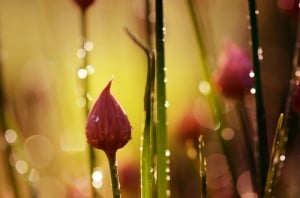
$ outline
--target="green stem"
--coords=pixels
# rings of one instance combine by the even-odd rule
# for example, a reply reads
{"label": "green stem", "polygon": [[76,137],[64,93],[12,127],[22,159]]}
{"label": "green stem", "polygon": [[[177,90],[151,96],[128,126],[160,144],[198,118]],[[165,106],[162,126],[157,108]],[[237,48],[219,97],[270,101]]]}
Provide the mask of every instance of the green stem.
{"label": "green stem", "polygon": [[201,198],[206,198],[207,196],[207,189],[206,172],[206,160],[204,150],[204,140],[202,135],[200,135],[199,140],[199,153],[200,171],[201,189]]}
{"label": "green stem", "polygon": [[144,51],[147,57],[147,61],[148,65],[147,70],[147,79],[145,89],[144,100],[145,122],[143,137],[142,148],[141,165],[142,163],[141,170],[141,196],[144,198],[152,198],[152,193],[153,173],[150,171],[153,167],[152,161],[153,157],[153,141],[152,137],[153,129],[153,106],[154,100],[153,96],[154,94],[155,72],[155,61],[153,52],[149,48],[144,45],[126,28],[124,29],[128,35],[133,41],[139,47]]}
{"label": "green stem", "polygon": [[165,74],[165,68],[164,45],[164,26],[163,21],[164,17],[163,12],[163,0],[156,0],[155,9],[156,7],[156,53],[157,57],[156,62],[157,69],[156,73],[157,93],[157,124],[156,141],[157,163],[157,188],[158,198],[162,198],[166,197],[167,189],[168,191],[169,183],[167,179],[166,180],[167,175],[166,171],[167,165],[167,159],[166,152],[168,147],[167,146],[166,109],[165,105],[166,99]]}
{"label": "green stem", "polygon": [[265,113],[264,103],[262,90],[262,86],[260,74],[259,46],[259,37],[258,32],[256,2],[255,0],[248,0],[249,8],[250,23],[252,47],[253,69],[255,76],[255,86],[256,92],[255,96],[256,106],[256,111],[257,127],[259,140],[258,142],[259,146],[260,162],[260,174],[261,180],[260,178],[261,190],[261,196],[263,196],[266,181],[268,165],[269,156],[268,155],[268,148],[267,133]]}
{"label": "green stem", "polygon": [[[95,167],[96,157],[94,148],[90,145],[89,146],[89,153],[90,167],[91,187],[92,193],[92,197],[95,198],[97,197],[97,193],[95,188],[93,187],[92,182],[92,175]],[[81,85],[83,89],[83,96],[86,102],[85,106],[84,107],[84,112],[85,118],[87,118],[89,111],[89,100],[88,96],[89,92],[89,86],[88,75],[85,79],[81,79]],[[81,19],[81,46],[83,50],[84,48],[84,46],[87,41],[87,37],[86,12],[85,10],[81,10],[80,21]],[[85,69],[88,64],[88,53],[86,50],[86,53],[82,61],[82,66],[81,64],[80,68]]]}
{"label": "green stem", "polygon": [[[1,108],[0,115],[0,125],[2,134],[4,137],[6,131],[8,127],[8,125],[5,118],[5,99],[3,73],[3,66],[1,50],[1,42],[0,44],[0,110]],[[5,160],[4,160],[8,175],[9,179],[8,177],[10,183],[15,197],[19,197],[19,192],[15,174],[15,172],[13,168],[9,162],[10,162],[10,156],[12,153],[12,149],[10,145],[8,144],[7,143],[4,154]]]}
{"label": "green stem", "polygon": [[109,163],[110,172],[111,176],[111,180],[112,188],[113,198],[119,198],[121,197],[120,192],[120,186],[118,178],[118,172],[116,162],[116,152],[115,152],[111,154],[106,153]]}
{"label": "green stem", "polygon": [[222,113],[221,106],[219,101],[217,97],[217,93],[215,87],[214,87],[212,82],[211,77],[206,58],[206,51],[204,45],[203,39],[200,30],[199,25],[200,21],[198,21],[195,8],[194,8],[192,0],[187,0],[189,10],[194,28],[196,38],[198,43],[200,59],[203,71],[204,79],[206,81],[210,84],[211,88],[210,92],[206,95],[207,97],[209,107],[212,112],[213,119],[216,126],[216,130],[218,138],[222,146],[223,151],[227,158],[227,160],[230,172],[233,178],[234,186],[236,183],[236,177],[233,171],[234,170],[226,144],[223,140],[221,133],[225,126],[226,125],[224,117]]}

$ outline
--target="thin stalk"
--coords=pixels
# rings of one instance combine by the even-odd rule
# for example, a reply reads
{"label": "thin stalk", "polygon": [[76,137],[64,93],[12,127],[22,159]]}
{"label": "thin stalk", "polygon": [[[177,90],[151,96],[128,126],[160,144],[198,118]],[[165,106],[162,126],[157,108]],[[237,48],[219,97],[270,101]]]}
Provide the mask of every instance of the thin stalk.
{"label": "thin stalk", "polygon": [[267,133],[265,113],[264,103],[262,89],[262,85],[260,73],[259,47],[259,37],[258,33],[257,14],[258,12],[256,8],[256,0],[248,0],[249,9],[250,23],[252,50],[253,66],[253,70],[255,74],[255,86],[256,92],[255,96],[256,106],[256,111],[257,127],[259,140],[258,141],[259,146],[260,176],[261,192],[261,196],[263,196],[266,181],[269,157],[268,152],[268,148]]}
{"label": "thin stalk", "polygon": [[167,196],[168,189],[169,185],[169,181],[167,179],[167,175],[166,171],[167,167],[167,157],[166,152],[168,147],[167,144],[167,128],[166,124],[167,120],[166,115],[166,109],[165,105],[166,99],[165,74],[165,65],[164,42],[164,26],[163,22],[164,18],[163,11],[163,0],[156,0],[155,8],[156,12],[156,40],[155,38],[156,44],[156,56],[157,54],[156,63],[157,68],[156,73],[157,97],[157,124],[156,141],[157,163],[157,190],[158,198],[163,198]]}
{"label": "thin stalk", "polygon": [[114,154],[108,154],[106,153],[109,163],[109,164],[111,179],[112,188],[113,198],[119,198],[121,197],[120,192],[120,186],[118,178],[118,172],[116,162],[116,152],[112,153]]}
{"label": "thin stalk", "polygon": [[[1,42],[0,44],[0,110],[1,108],[0,115],[0,124],[1,130],[3,137],[5,134],[5,132],[8,127],[5,116],[5,99],[3,73],[3,66],[1,50]],[[4,153],[5,161],[5,166],[7,170],[8,176],[10,178],[8,178],[13,191],[15,197],[19,197],[19,192],[17,183],[14,169],[13,168],[9,162],[10,162],[10,156],[12,153],[12,149],[10,145],[8,143],[7,145]]]}
{"label": "thin stalk", "polygon": [[153,107],[154,97],[153,99],[154,94],[155,72],[155,61],[153,52],[149,48],[144,45],[126,28],[125,29],[126,32],[133,41],[136,44],[144,51],[147,57],[147,61],[148,65],[147,70],[147,78],[145,90],[144,100],[145,122],[144,131],[142,141],[142,154],[141,159],[142,157],[141,164],[142,164],[141,169],[141,197],[146,198],[152,198],[153,170],[153,156],[153,141],[152,137],[153,129],[152,125],[153,123]]}
{"label": "thin stalk", "polygon": [[203,38],[201,34],[199,26],[200,22],[197,18],[195,9],[192,0],[187,0],[189,10],[194,28],[195,34],[197,41],[199,49],[198,52],[199,52],[204,78],[204,80],[208,82],[209,83],[211,87],[210,92],[205,96],[207,96],[208,104],[212,113],[213,119],[216,126],[215,130],[217,133],[218,138],[222,146],[223,151],[224,153],[227,157],[229,169],[231,174],[233,178],[234,186],[236,183],[236,177],[233,171],[234,170],[233,165],[229,157],[229,154],[227,150],[226,144],[221,136],[221,133],[224,128],[226,123],[221,110],[221,106],[219,101],[217,97],[217,93],[215,87],[211,86],[213,85],[208,65],[206,58],[206,51],[204,45]]}
{"label": "thin stalk", "polygon": [[[198,43],[200,59],[203,71],[204,79],[206,81],[212,86],[212,82],[211,77],[206,58],[207,57],[206,52],[204,45],[203,37],[202,37],[199,26],[200,21],[197,19],[196,12],[192,0],[187,0],[189,10],[194,28],[196,38]],[[212,111],[213,118],[215,123],[219,125],[223,126],[224,122],[224,120],[221,112],[221,108],[219,102],[217,101],[215,88],[211,87],[211,92],[207,95],[210,108]]]}
{"label": "thin stalk", "polygon": [[[95,167],[96,157],[94,148],[90,145],[89,146],[89,151],[90,167],[91,187],[92,193],[92,197],[95,198],[97,197],[97,193],[95,188],[93,187],[92,182],[92,175]],[[87,118],[89,111],[89,100],[88,96],[89,92],[89,85],[88,76],[86,78],[82,79],[81,80],[81,84],[83,91],[83,96],[86,102],[85,106],[84,107],[84,111],[85,119]],[[80,21],[81,19],[81,46],[83,50],[84,48],[84,46],[87,41],[87,29],[86,20],[87,22],[86,16],[86,12],[85,10],[81,10]],[[88,64],[88,53],[86,50],[86,53],[82,61],[81,69],[86,69],[86,67]]]}
{"label": "thin stalk", "polygon": [[206,172],[206,160],[204,150],[204,146],[205,146],[203,137],[204,136],[200,135],[199,140],[199,166],[200,164],[199,170],[201,171],[199,171],[201,183],[201,198],[206,198],[207,196],[207,189]]}

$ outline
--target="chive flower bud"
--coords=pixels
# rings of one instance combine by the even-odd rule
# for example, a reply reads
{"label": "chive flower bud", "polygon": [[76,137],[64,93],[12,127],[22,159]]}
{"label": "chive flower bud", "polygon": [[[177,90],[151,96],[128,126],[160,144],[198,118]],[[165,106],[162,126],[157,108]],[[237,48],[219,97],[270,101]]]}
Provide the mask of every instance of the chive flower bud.
{"label": "chive flower bud", "polygon": [[223,95],[226,97],[234,99],[238,99],[242,98],[247,91],[249,91],[253,83],[253,79],[249,75],[252,69],[252,62],[250,56],[244,51],[236,45],[230,42],[226,47],[218,62],[218,66],[220,70],[218,72],[216,80],[217,85]]}
{"label": "chive flower bud", "polygon": [[93,3],[94,3],[95,0],[74,0],[75,3],[80,7],[82,11],[84,11]]}
{"label": "chive flower bud", "polygon": [[132,129],[126,114],[114,96],[110,92],[111,80],[104,89],[95,103],[90,112],[87,119],[86,128],[86,132],[87,142],[94,147],[103,150],[108,156],[115,155],[116,151],[120,148],[127,144],[127,143],[131,138],[131,129]]}

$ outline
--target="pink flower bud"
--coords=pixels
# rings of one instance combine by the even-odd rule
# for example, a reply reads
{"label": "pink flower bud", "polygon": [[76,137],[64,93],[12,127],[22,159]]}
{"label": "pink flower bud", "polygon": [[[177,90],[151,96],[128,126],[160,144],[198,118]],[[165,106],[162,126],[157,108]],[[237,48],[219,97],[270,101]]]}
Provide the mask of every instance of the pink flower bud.
{"label": "pink flower bud", "polygon": [[93,146],[104,151],[108,155],[116,154],[115,153],[118,149],[124,146],[131,138],[131,126],[128,119],[126,114],[115,98],[110,92],[111,80],[104,89],[97,100],[90,112],[87,119],[86,130],[86,134],[88,143]]}
{"label": "pink flower bud", "polygon": [[246,92],[250,90],[251,86],[252,86],[253,80],[249,75],[249,74],[252,69],[252,62],[250,58],[246,52],[241,49],[236,45],[230,42],[225,48],[224,52],[220,57],[218,64],[219,69],[217,76],[217,85],[221,91],[223,95],[229,98],[238,99],[243,97]]}
{"label": "pink flower bud", "polygon": [[299,7],[299,0],[278,0],[277,3],[279,10],[284,13],[288,15],[297,19],[298,15]]}
{"label": "pink flower bud", "polygon": [[92,3],[94,3],[95,0],[74,0],[74,2],[83,10],[81,11],[85,11]]}
{"label": "pink flower bud", "polygon": [[185,112],[182,117],[178,124],[176,131],[176,133],[177,137],[180,141],[185,142],[185,140],[192,140],[197,142],[199,137],[202,133],[203,132],[197,119],[193,111],[193,109],[192,109]]}

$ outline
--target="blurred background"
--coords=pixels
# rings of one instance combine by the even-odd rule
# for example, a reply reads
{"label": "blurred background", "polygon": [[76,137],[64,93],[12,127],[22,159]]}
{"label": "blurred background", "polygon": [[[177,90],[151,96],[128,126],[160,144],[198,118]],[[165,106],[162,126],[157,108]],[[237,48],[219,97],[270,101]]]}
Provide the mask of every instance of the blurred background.
{"label": "blurred background", "polygon": [[[8,127],[0,139],[0,197],[12,197],[5,164],[5,149],[8,143],[13,148],[9,163],[16,168],[17,181],[22,197],[32,197],[32,191],[39,197],[89,197],[89,175],[88,152],[85,135],[85,123],[80,92],[80,84],[77,73],[80,62],[78,51],[80,47],[80,8],[71,0],[0,0],[0,36],[2,64],[5,99],[5,109],[1,109],[6,115]],[[125,173],[132,171],[135,176],[138,169],[144,118],[143,99],[146,78],[147,60],[144,53],[132,41],[124,31],[124,27],[129,28],[143,43],[146,39],[144,25],[144,2],[137,0],[96,0],[87,13],[87,21],[88,39],[91,43],[89,61],[93,75],[89,75],[91,101],[95,100],[110,79],[114,78],[111,90],[126,111],[133,128],[131,141],[116,154],[120,169],[124,166]],[[198,118],[206,128],[213,128],[206,97],[199,92],[199,84],[203,78],[197,43],[186,0],[165,0],[165,14],[166,38],[165,46],[168,108],[167,112],[168,120],[169,143],[171,151],[171,197],[199,197],[198,187],[199,179],[196,171],[186,155],[186,147],[176,140],[176,130],[184,113],[188,110],[196,108]],[[258,17],[260,38],[264,58],[261,62],[263,83],[269,140],[269,147],[271,146],[277,120],[283,109],[292,67],[292,60],[297,20],[296,16],[279,8],[277,1],[257,1],[259,13]],[[217,69],[218,58],[226,43],[233,42],[250,53],[248,22],[248,1],[204,0],[196,2],[203,25],[204,37],[209,67],[213,75]],[[277,193],[296,198],[299,193],[299,173],[296,160],[300,157],[296,147],[298,139],[294,132],[293,140],[289,145],[286,163]],[[110,193],[110,181],[107,161],[102,151],[97,151],[97,186],[99,193],[105,197]],[[135,183],[124,190],[124,197],[139,197],[138,181],[126,180],[125,183]],[[225,115],[232,115],[234,103],[224,99]],[[250,114],[254,114],[253,97],[249,93],[247,107]],[[212,187],[212,191],[218,191],[223,185]],[[212,156],[222,161],[222,156]],[[238,118],[230,116],[233,122]],[[219,197],[212,192],[211,197]],[[238,174],[246,173],[241,170]],[[256,197],[251,193],[249,197]],[[182,189],[183,182],[186,187]]]}

